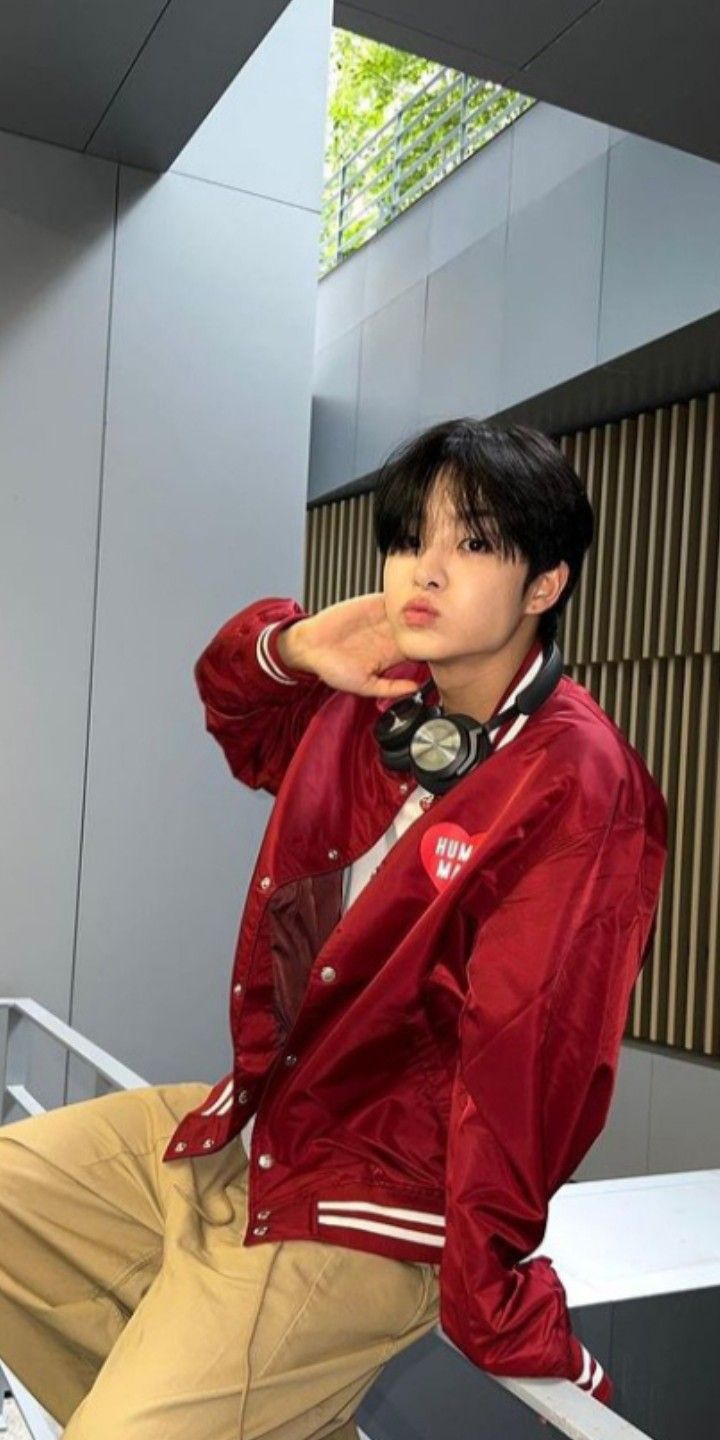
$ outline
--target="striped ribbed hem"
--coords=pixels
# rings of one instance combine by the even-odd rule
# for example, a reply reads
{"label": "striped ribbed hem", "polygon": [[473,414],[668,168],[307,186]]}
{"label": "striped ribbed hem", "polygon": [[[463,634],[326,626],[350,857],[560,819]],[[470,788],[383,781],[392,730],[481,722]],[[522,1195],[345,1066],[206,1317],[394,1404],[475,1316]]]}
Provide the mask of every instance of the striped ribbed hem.
{"label": "striped ribbed hem", "polygon": [[221,1089],[219,1094],[215,1098],[208,1108],[204,1109],[199,1113],[203,1116],[220,1115],[227,1113],[232,1108],[234,1083],[233,1078],[230,1078]]}
{"label": "striped ribbed hem", "polygon": [[421,1245],[442,1248],[445,1242],[445,1216],[441,1213],[423,1211],[408,1207],[386,1206],[374,1202],[318,1200],[316,1206],[318,1224],[365,1231],[369,1233],[379,1234]]}

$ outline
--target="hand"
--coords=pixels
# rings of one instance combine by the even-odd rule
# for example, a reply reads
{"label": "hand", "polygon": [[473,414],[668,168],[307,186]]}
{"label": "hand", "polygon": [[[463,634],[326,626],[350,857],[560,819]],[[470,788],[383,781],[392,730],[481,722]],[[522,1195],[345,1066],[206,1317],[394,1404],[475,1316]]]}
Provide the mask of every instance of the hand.
{"label": "hand", "polygon": [[387,617],[383,592],[373,592],[333,604],[287,628],[279,638],[293,647],[291,663],[314,672],[332,688],[362,695],[400,698],[416,693],[418,682],[407,679],[382,679],[382,672],[408,658],[398,647]]}

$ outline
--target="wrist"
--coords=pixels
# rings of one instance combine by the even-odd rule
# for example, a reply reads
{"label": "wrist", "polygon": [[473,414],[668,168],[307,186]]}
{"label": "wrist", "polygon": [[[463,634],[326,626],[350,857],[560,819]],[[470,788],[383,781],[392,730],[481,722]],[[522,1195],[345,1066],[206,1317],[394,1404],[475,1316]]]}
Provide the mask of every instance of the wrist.
{"label": "wrist", "polygon": [[303,644],[303,627],[306,623],[305,619],[295,620],[281,628],[276,629],[271,636],[278,659],[286,669],[305,674],[315,674],[304,653]]}

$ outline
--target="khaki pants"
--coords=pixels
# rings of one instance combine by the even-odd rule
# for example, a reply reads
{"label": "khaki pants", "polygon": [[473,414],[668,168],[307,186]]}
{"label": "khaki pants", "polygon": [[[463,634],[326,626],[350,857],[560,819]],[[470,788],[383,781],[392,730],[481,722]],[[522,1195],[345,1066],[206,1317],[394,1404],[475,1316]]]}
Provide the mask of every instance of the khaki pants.
{"label": "khaki pants", "polygon": [[247,1159],[239,1137],[214,1155],[164,1162],[160,1158],[179,1120],[205,1096],[206,1083],[149,1086],[74,1104],[0,1128],[0,1356],[65,1429],[67,1440],[330,1440],[356,1440],[351,1416],[385,1363],[438,1322],[438,1280],[433,1265],[407,1262],[312,1240],[288,1240],[245,1247]]}

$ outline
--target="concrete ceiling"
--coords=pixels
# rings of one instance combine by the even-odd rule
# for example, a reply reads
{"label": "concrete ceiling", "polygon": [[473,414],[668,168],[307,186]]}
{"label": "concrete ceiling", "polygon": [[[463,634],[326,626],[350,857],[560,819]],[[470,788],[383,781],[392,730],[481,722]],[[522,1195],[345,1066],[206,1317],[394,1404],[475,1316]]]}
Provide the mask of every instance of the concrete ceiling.
{"label": "concrete ceiling", "polygon": [[335,0],[335,24],[468,73],[491,80],[566,109],[712,160],[720,162],[720,93],[717,82],[717,62],[720,51],[720,7],[715,0],[547,0],[446,0],[440,7],[432,0],[372,0],[371,6]]}
{"label": "concrete ceiling", "polygon": [[[372,6],[335,0],[334,24],[519,90],[562,107],[720,162],[720,102],[716,76],[720,39],[720,5],[703,0],[559,0],[443,0],[372,0]],[[284,0],[53,0],[3,0],[0,9],[0,128],[93,154],[160,171],[166,170],[285,8]]]}
{"label": "concrete ceiling", "polygon": [[168,168],[286,7],[286,0],[133,0],[3,0],[0,9],[0,129],[160,172]]}

